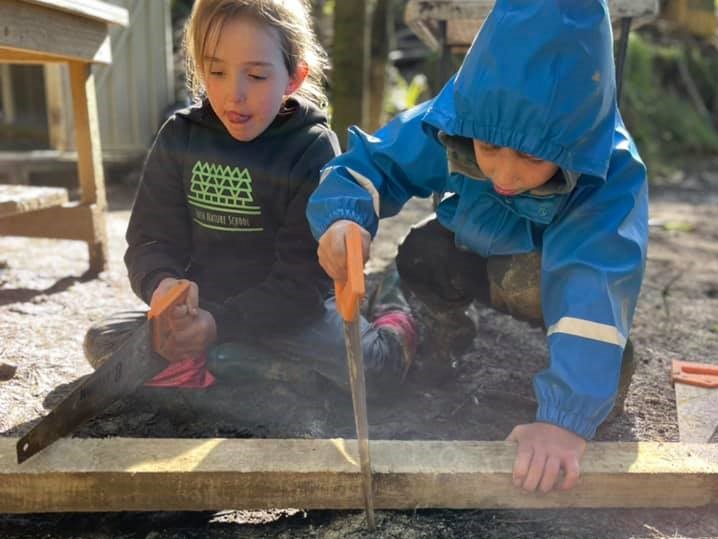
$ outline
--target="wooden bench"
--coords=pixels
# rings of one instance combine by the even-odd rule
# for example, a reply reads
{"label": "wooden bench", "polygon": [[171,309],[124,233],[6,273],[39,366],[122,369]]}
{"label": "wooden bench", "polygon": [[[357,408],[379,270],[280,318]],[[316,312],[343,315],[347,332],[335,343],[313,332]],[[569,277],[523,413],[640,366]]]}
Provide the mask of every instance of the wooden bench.
{"label": "wooden bench", "polygon": [[68,194],[66,190],[61,188],[45,187],[33,187],[18,185],[6,185],[0,184],[0,219],[17,215],[28,212],[41,210],[64,205],[68,202]]}
{"label": "wooden bench", "polygon": [[107,244],[104,213],[106,204],[95,91],[95,82],[91,67],[93,63],[111,63],[109,24],[128,25],[127,10],[99,0],[0,0],[0,63],[29,63],[40,64],[67,63],[69,67],[75,128],[79,185],[79,201],[70,203],[66,191],[63,196],[58,189],[21,186],[3,186],[0,196],[4,210],[0,212],[0,235],[10,235],[78,240],[88,242],[90,271],[97,273],[105,269],[107,258]]}

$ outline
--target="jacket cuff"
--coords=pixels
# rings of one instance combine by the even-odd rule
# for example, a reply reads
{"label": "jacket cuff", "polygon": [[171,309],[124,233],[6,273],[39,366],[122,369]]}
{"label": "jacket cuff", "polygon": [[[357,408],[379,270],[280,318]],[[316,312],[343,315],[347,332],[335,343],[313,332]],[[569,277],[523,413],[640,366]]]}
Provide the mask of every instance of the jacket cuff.
{"label": "jacket cuff", "polygon": [[366,222],[366,218],[362,213],[352,209],[346,208],[338,208],[322,217],[320,221],[314,226],[310,221],[311,231],[317,242],[334,222],[341,220],[349,220],[358,224],[369,232],[372,238],[375,236],[378,228],[378,220],[375,216],[370,222]]}
{"label": "jacket cuff", "polygon": [[536,416],[536,421],[553,424],[570,431],[582,437],[587,440],[591,439],[595,436],[596,430],[600,423],[597,423],[583,416],[577,414],[564,411],[554,406],[541,404],[538,409]]}

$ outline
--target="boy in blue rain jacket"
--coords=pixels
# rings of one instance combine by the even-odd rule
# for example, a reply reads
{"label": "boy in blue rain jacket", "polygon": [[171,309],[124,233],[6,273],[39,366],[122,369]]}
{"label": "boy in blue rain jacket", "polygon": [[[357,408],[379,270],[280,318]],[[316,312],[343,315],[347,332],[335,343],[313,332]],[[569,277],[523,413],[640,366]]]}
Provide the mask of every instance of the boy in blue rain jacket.
{"label": "boy in blue rain jacket", "polygon": [[[516,426],[508,437],[519,444],[513,472],[514,484],[528,490],[569,489],[576,484],[586,440],[591,439],[614,405],[624,352],[644,270],[647,241],[647,173],[617,108],[610,18],[605,0],[545,1],[498,0],[458,71],[435,98],[400,115],[372,136],[352,127],[348,151],[323,168],[323,180],[310,199],[307,214],[314,235],[318,240],[321,266],[335,279],[345,278],[344,233],[350,220],[364,228],[366,250],[377,229],[378,219],[396,214],[411,196],[443,195],[433,227],[451,239],[453,251],[476,253],[475,279],[484,278],[492,260],[510,257],[513,263],[537,261],[540,284],[540,314],[547,330],[550,366],[533,379],[539,408],[534,423]],[[424,255],[444,264],[444,276],[452,264],[445,251]]]}

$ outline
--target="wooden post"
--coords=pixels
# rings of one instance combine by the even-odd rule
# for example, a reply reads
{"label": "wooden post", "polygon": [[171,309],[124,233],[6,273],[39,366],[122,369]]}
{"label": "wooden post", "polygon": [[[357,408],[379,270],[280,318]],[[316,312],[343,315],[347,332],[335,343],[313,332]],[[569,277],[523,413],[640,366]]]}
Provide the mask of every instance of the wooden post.
{"label": "wooden post", "polygon": [[3,124],[12,124],[15,120],[14,98],[10,73],[10,64],[0,64],[0,97],[2,102]]}
{"label": "wooden post", "polygon": [[[106,200],[99,128],[94,78],[89,64],[73,61],[69,63],[78,160],[78,174],[81,191],[80,204],[93,205],[102,213],[106,207]],[[107,258],[107,240],[104,219],[94,221],[93,234],[94,240],[88,243],[91,272],[99,272],[105,269]]]}
{"label": "wooden post", "polygon": [[63,72],[65,68],[62,63],[50,63],[44,64],[45,88],[50,148],[63,152],[69,150],[71,145],[68,139],[68,112],[65,105],[64,79]]}

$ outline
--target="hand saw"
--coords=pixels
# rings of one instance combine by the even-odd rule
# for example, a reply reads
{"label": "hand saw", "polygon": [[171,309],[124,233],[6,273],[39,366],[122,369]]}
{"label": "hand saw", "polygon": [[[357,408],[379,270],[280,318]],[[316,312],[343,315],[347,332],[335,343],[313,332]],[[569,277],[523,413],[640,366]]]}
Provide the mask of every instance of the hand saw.
{"label": "hand saw", "polygon": [[171,309],[187,300],[189,281],[181,281],[176,286],[153,303],[148,314],[148,320],[135,330],[111,355],[107,361],[91,374],[25,435],[18,442],[16,447],[18,463],[23,462],[58,439],[71,433],[84,422],[97,415],[115,401],[129,394],[168,366],[165,358],[172,358],[174,351],[174,340],[171,333]]}
{"label": "hand saw", "polygon": [[361,233],[358,225],[352,224],[348,229],[346,240],[347,266],[347,281],[343,283],[335,281],[337,309],[344,320],[344,328],[350,383],[357,434],[358,449],[364,501],[368,527],[373,530],[375,526],[371,464],[369,448],[365,377],[363,355],[361,340],[359,306],[365,294]]}

